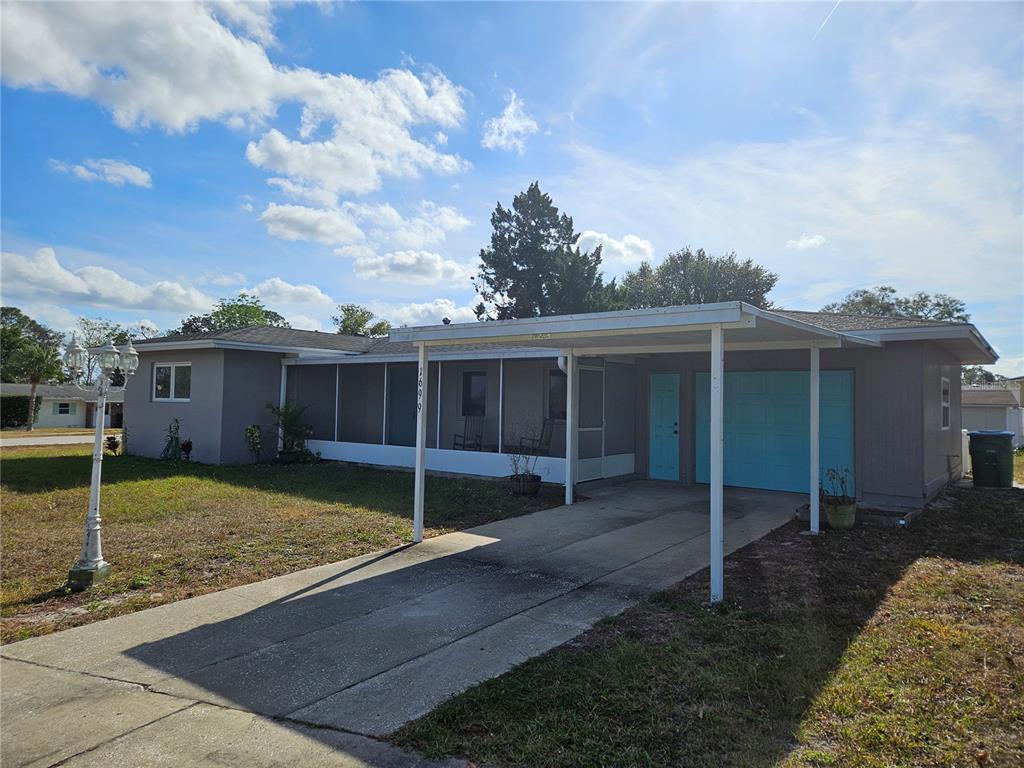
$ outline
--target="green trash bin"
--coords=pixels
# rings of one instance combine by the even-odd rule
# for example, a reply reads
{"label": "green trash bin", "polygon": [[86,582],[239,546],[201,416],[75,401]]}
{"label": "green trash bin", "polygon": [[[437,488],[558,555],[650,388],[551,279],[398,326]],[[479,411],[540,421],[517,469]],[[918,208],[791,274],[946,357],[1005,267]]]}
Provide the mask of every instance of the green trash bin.
{"label": "green trash bin", "polygon": [[997,430],[979,430],[969,432],[970,442],[970,453],[973,471],[973,482],[975,486],[984,487],[1009,488],[1013,487],[1013,449],[1012,444],[1013,432]]}

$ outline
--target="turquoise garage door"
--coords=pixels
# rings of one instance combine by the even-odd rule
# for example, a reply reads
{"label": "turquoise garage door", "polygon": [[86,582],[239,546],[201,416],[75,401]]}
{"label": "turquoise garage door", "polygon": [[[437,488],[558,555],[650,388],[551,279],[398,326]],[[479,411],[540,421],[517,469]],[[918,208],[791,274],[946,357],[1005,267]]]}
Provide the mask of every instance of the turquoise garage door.
{"label": "turquoise garage door", "polygon": [[[808,493],[809,455],[809,375],[806,371],[726,372],[724,399],[724,481],[726,485]],[[849,470],[851,493],[853,489],[854,451],[853,420],[853,371],[822,371],[820,381],[820,465],[822,479],[829,467]],[[710,374],[698,372],[696,380],[696,481],[709,483]]]}

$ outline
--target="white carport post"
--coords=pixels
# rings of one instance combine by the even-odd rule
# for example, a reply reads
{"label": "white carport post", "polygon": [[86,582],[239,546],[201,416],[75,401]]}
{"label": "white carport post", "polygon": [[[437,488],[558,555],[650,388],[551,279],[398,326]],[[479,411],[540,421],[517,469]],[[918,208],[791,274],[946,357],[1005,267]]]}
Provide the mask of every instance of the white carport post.
{"label": "white carport post", "polygon": [[710,436],[710,602],[717,603],[724,599],[724,574],[723,469],[724,428],[723,421],[724,387],[724,356],[723,331],[720,325],[711,327]]}
{"label": "white carport post", "polygon": [[809,506],[810,532],[816,535],[820,530],[820,498],[819,493],[820,475],[820,351],[816,342],[812,342],[810,349],[810,386],[809,390],[810,408],[810,459],[809,486],[810,502]]}
{"label": "white carport post", "polygon": [[418,346],[417,403],[415,470],[413,536],[413,541],[417,543],[422,541],[423,535],[424,501],[425,495],[425,462],[427,419],[427,400],[429,379],[427,345],[421,342]]}
{"label": "white carport post", "polygon": [[570,506],[573,502],[576,461],[576,359],[573,349],[568,349],[565,357],[566,389],[566,424],[565,447],[565,465],[564,469],[565,481],[565,504]]}

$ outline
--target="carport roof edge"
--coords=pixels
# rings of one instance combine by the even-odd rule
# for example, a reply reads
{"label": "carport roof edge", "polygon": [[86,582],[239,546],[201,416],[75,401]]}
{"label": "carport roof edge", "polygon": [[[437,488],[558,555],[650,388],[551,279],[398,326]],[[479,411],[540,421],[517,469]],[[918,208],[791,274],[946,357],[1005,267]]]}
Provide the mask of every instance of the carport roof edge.
{"label": "carport roof edge", "polygon": [[719,324],[726,328],[754,329],[760,321],[779,327],[792,329],[803,336],[834,342],[846,339],[858,345],[875,346],[876,342],[854,337],[798,319],[773,313],[739,301],[708,304],[677,306],[491,321],[392,329],[389,337],[392,342],[425,343],[432,346],[441,344],[508,341],[529,341],[539,346],[572,346],[572,340],[582,338],[601,338],[644,333],[661,334],[703,330]]}

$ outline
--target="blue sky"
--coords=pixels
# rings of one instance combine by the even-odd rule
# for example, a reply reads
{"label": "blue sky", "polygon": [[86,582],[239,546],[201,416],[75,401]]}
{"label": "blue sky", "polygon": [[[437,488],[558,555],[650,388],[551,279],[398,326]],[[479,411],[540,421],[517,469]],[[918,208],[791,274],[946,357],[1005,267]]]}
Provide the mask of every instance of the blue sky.
{"label": "blue sky", "polygon": [[480,248],[488,243],[490,211],[536,179],[574,219],[585,245],[604,244],[606,278],[686,245],[753,258],[783,276],[771,298],[784,307],[815,309],[855,288],[887,283],[905,291],[949,292],[966,300],[977,324],[1004,356],[997,370],[1024,375],[1024,221],[1022,217],[1024,6],[1020,4],[838,4],[792,4],[430,3],[342,4],[8,4],[3,6],[2,179],[3,298],[58,328],[70,328],[80,314],[167,327],[241,289],[255,291],[299,327],[328,328],[335,303],[359,301],[398,324],[470,319],[474,296],[469,281]]}

